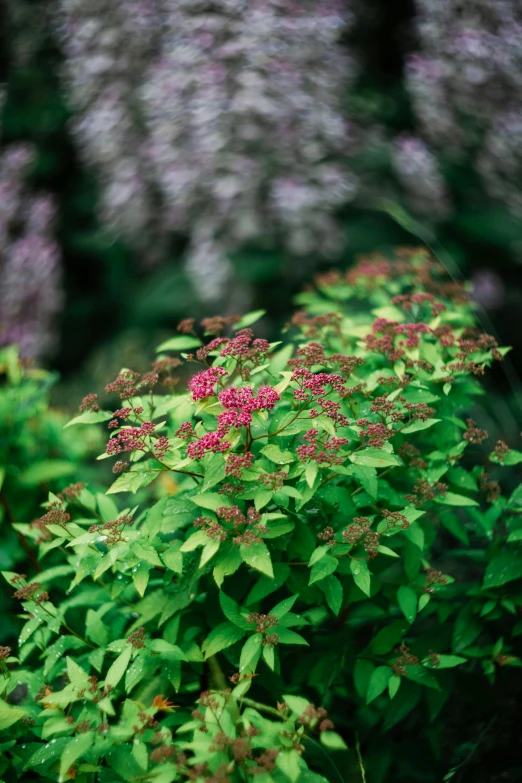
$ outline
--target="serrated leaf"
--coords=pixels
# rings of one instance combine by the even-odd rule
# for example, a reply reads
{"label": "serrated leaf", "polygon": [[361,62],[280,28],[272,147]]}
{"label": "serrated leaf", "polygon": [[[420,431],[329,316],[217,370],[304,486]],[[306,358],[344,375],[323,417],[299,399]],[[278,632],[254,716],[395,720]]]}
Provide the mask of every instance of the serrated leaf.
{"label": "serrated leaf", "polygon": [[507,551],[497,554],[488,565],[484,578],[484,588],[487,589],[501,586],[511,581],[518,579],[522,577],[522,551]]}
{"label": "serrated leaf", "polygon": [[459,506],[477,506],[480,504],[478,502],[468,497],[456,493],[448,492],[444,495],[438,495],[434,498],[436,502],[442,505]]}
{"label": "serrated leaf", "polygon": [[259,633],[253,635],[247,640],[242,649],[239,667],[240,672],[245,670],[247,667],[254,668],[258,661],[261,653],[263,636]]}
{"label": "serrated leaf", "polygon": [[366,698],[366,703],[369,704],[386,690],[388,684],[393,672],[389,666],[379,666],[372,673],[369,683]]}
{"label": "serrated leaf", "polygon": [[364,593],[370,597],[371,585],[371,577],[367,563],[363,561],[350,560],[350,569],[356,585]]}
{"label": "serrated leaf", "polygon": [[279,626],[276,632],[279,638],[279,644],[288,644],[301,645],[308,646],[308,642],[299,634],[295,632],[290,629]]}
{"label": "serrated leaf", "polygon": [[280,620],[292,609],[298,597],[297,595],[294,595],[288,598],[287,598],[280,602],[271,609],[269,612]]}
{"label": "serrated leaf", "polygon": [[274,576],[272,561],[268,547],[262,543],[254,543],[249,546],[243,545],[240,546],[240,553],[242,558],[245,563],[269,577],[273,578]]}
{"label": "serrated leaf", "polygon": [[221,507],[231,505],[226,497],[217,493],[212,493],[209,492],[191,496],[190,501],[196,505],[203,508],[214,511]]}
{"label": "serrated leaf", "polygon": [[431,662],[431,660],[429,659],[423,663],[430,668],[437,669],[442,669],[453,668],[467,662],[467,659],[460,656],[454,655],[444,655],[442,654],[437,656],[437,660],[436,664]]}
{"label": "serrated leaf", "polygon": [[311,585],[329,576],[334,573],[338,566],[338,559],[330,555],[324,555],[312,567],[308,584]]}
{"label": "serrated leaf", "polygon": [[333,575],[330,575],[319,582],[318,586],[324,594],[328,605],[334,614],[337,616],[341,610],[343,599],[343,588],[341,583],[337,577]]}
{"label": "serrated leaf", "polygon": [[11,705],[0,699],[0,730],[5,730],[20,720],[27,715],[26,709]]}
{"label": "serrated leaf", "polygon": [[170,544],[166,551],[161,554],[161,558],[165,566],[170,570],[178,574],[182,574],[183,568],[183,558],[181,550],[181,544],[178,540]]}
{"label": "serrated leaf", "polygon": [[403,464],[401,459],[398,456],[376,448],[370,447],[361,450],[350,455],[350,459],[354,464],[359,465],[377,468],[382,468],[392,466],[399,466]]}
{"label": "serrated leaf", "polygon": [[252,325],[258,321],[266,314],[266,310],[261,309],[246,314],[233,326],[233,330],[235,331],[246,328]]}
{"label": "serrated leaf", "polygon": [[244,637],[246,630],[242,629],[230,622],[224,622],[213,629],[202,644],[202,648],[206,659],[214,655],[239,641]]}
{"label": "serrated leaf", "polygon": [[104,411],[86,411],[74,418],[65,425],[63,429],[78,424],[92,424],[107,421],[113,418],[113,413]]}
{"label": "serrated leaf", "polygon": [[331,731],[323,731],[320,735],[321,744],[330,749],[331,750],[347,750],[348,748],[341,736],[337,732]]}
{"label": "serrated leaf", "polygon": [[418,420],[409,425],[401,430],[405,434],[409,434],[428,429],[437,423],[441,421],[440,419],[428,419],[424,420]]}
{"label": "serrated leaf", "polygon": [[202,550],[200,563],[199,568],[203,568],[206,564],[208,562],[216,555],[219,550],[221,542],[215,539],[213,540],[209,540],[205,545]]}
{"label": "serrated leaf", "polygon": [[105,679],[105,686],[110,685],[114,688],[116,687],[125,673],[131,658],[132,648],[133,647],[128,643],[123,651],[116,659],[110,667]]}
{"label": "serrated leaf", "polygon": [[221,588],[225,577],[234,574],[239,568],[243,561],[238,547],[234,545],[228,545],[228,549],[225,551],[221,548],[216,564],[213,570],[213,576],[218,587]]}
{"label": "serrated leaf", "polygon": [[417,596],[415,592],[412,588],[402,585],[397,592],[397,600],[399,607],[410,624],[414,622],[417,614]]}
{"label": "serrated leaf", "polygon": [[69,740],[62,753],[61,758],[59,775],[62,780],[71,766],[82,756],[89,750],[93,743],[94,739],[94,732],[89,731]]}
{"label": "serrated leaf", "polygon": [[252,631],[253,625],[246,620],[246,617],[251,613],[247,610],[242,610],[238,603],[221,591],[219,597],[221,608],[226,618],[232,623],[243,630]]}
{"label": "serrated leaf", "polygon": [[287,464],[295,461],[296,459],[292,451],[287,450],[283,450],[278,446],[274,444],[269,444],[261,449],[261,453],[273,462],[277,464]]}
{"label": "serrated leaf", "polygon": [[156,653],[176,661],[186,661],[187,657],[180,647],[171,643],[164,639],[153,639],[150,644],[150,650]]}
{"label": "serrated leaf", "polygon": [[156,352],[172,351],[184,351],[200,347],[202,343],[198,338],[187,335],[179,335],[168,340],[162,343],[157,347]]}

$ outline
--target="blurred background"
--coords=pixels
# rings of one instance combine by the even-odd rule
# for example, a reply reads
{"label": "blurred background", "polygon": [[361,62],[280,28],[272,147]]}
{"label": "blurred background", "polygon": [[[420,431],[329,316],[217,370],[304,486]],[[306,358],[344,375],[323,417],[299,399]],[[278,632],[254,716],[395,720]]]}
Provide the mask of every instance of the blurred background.
{"label": "blurred background", "polygon": [[61,374],[53,393],[58,406],[73,408],[86,392],[101,387],[121,366],[146,367],[154,347],[182,318],[265,308],[264,329],[267,337],[289,316],[293,296],[319,271],[334,267],[348,268],[359,254],[427,243],[453,275],[469,279],[485,331],[495,331],[502,343],[514,345],[511,363],[492,377],[500,408],[508,402],[504,428],[509,429],[520,384],[522,329],[522,1],[513,0],[216,0],[5,0],[0,7],[0,344],[19,343],[22,354]]}

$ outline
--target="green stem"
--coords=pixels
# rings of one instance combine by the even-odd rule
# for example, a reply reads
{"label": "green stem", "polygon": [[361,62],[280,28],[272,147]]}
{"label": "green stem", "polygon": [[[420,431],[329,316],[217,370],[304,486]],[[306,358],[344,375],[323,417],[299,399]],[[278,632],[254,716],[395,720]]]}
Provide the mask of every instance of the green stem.
{"label": "green stem", "polygon": [[276,709],[272,707],[263,704],[255,701],[246,697],[241,697],[241,702],[245,705],[253,708],[261,712],[265,712],[276,717],[281,720],[285,720],[284,716]]}
{"label": "green stem", "polygon": [[357,757],[358,759],[359,769],[361,773],[361,779],[362,783],[366,783],[366,779],[365,770],[362,757],[360,745],[359,735],[357,732],[356,737],[356,744],[355,742]]}

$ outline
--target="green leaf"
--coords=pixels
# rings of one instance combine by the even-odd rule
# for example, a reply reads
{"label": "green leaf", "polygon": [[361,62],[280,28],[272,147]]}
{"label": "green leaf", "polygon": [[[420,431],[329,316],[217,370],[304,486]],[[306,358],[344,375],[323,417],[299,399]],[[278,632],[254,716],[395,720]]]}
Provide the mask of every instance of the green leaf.
{"label": "green leaf", "polygon": [[113,413],[104,411],[86,411],[74,418],[65,425],[63,429],[78,424],[94,424],[107,421],[113,418]]}
{"label": "green leaf", "polygon": [[504,456],[501,460],[493,453],[490,457],[491,461],[498,464],[510,466],[517,465],[522,462],[522,452],[512,449],[510,449]]}
{"label": "green leaf", "polygon": [[0,730],[4,730],[20,720],[27,715],[26,710],[20,707],[13,706],[0,699]]}
{"label": "green leaf", "polygon": [[115,481],[107,491],[106,494],[113,494],[121,492],[130,492],[134,494],[141,488],[146,486],[158,477],[158,470],[139,470],[136,468],[136,472],[129,472],[121,474]]}
{"label": "green leaf", "polygon": [[266,489],[261,489],[255,494],[254,501],[255,510],[259,511],[270,503],[271,499],[272,501],[273,494],[270,490]]}
{"label": "green leaf", "polygon": [[368,660],[363,658],[356,660],[353,670],[353,678],[356,692],[361,698],[365,699],[372,674],[375,668],[374,664]]}
{"label": "green leaf", "polygon": [[350,455],[350,460],[355,464],[369,467],[380,468],[391,466],[399,466],[403,464],[401,460],[398,456],[376,448],[370,447],[369,448],[363,449]]}
{"label": "green leaf", "polygon": [[332,731],[325,731],[320,733],[320,738],[322,745],[332,750],[347,750],[348,748],[341,736],[337,733]]}
{"label": "green leaf", "polygon": [[237,571],[243,562],[240,554],[239,549],[236,545],[225,543],[220,550],[217,562],[213,570],[213,576],[218,587],[221,588],[225,577],[233,574]]}
{"label": "green leaf", "polygon": [[245,314],[240,320],[240,321],[233,326],[233,330],[235,331],[246,328],[252,325],[258,321],[266,314],[266,310],[261,309]]}
{"label": "green leaf", "polygon": [[275,652],[274,647],[266,645],[262,651],[262,656],[268,667],[273,671],[275,670]]}
{"label": "green leaf", "polygon": [[397,599],[399,607],[410,624],[414,622],[417,614],[417,596],[415,592],[412,588],[402,585],[397,592]]}
{"label": "green leaf", "polygon": [[197,530],[196,532],[192,533],[186,541],[181,545],[180,550],[182,552],[190,552],[201,546],[205,546],[209,539],[207,535],[205,530]]}
{"label": "green leaf", "polygon": [[262,543],[254,543],[249,546],[243,545],[240,546],[240,553],[242,558],[245,563],[269,577],[273,578],[274,576],[273,568],[270,553],[267,546]]}
{"label": "green leaf", "polygon": [[371,651],[377,655],[382,655],[389,652],[402,641],[403,637],[409,628],[408,624],[404,619],[394,621],[387,626],[381,629],[371,641]]}
{"label": "green leaf", "polygon": [[75,738],[69,740],[62,753],[61,758],[59,775],[62,780],[71,766],[82,756],[89,750],[93,743],[94,739],[94,732],[90,731],[79,735]]}
{"label": "green leaf", "polygon": [[263,636],[259,633],[253,635],[247,640],[242,649],[239,668],[240,672],[244,671],[247,667],[255,669],[256,665],[261,653]]}
{"label": "green leaf", "polygon": [[205,545],[202,550],[200,563],[199,568],[203,568],[216,554],[219,550],[221,542],[215,539],[213,540],[209,540]]}
{"label": "green leaf", "polygon": [[37,461],[24,471],[19,477],[20,483],[26,486],[35,486],[68,476],[75,472],[76,466],[71,462],[64,460],[49,460]]}
{"label": "green leaf", "polygon": [[105,686],[110,685],[115,688],[125,673],[125,672],[130,661],[132,650],[132,646],[128,643],[122,653],[118,656],[109,669],[109,670],[105,679]]}
{"label": "green leaf", "polygon": [[343,599],[343,587],[337,576],[331,575],[321,580],[318,586],[324,594],[328,605],[334,614],[337,616],[341,610]]}
{"label": "green leaf", "polygon": [[297,595],[294,595],[280,602],[271,609],[269,612],[280,620],[289,612],[290,612],[298,597]]}
{"label": "green leaf", "polygon": [[436,678],[427,669],[422,666],[417,665],[415,666],[406,666],[407,675],[409,680],[421,685],[437,690],[441,689]]}
{"label": "green leaf", "polygon": [[244,637],[246,631],[229,622],[225,622],[212,629],[202,645],[202,649],[205,655],[205,660],[212,656],[232,645]]}
{"label": "green leaf", "polygon": [[175,661],[186,661],[187,657],[180,647],[171,643],[164,639],[153,639],[150,644],[150,650],[160,655]]}
{"label": "green leaf", "polygon": [[161,558],[165,566],[170,570],[178,574],[182,574],[183,568],[183,557],[181,551],[181,541],[173,541],[170,545],[161,555]]}
{"label": "green leaf", "polygon": [[221,608],[226,618],[237,627],[243,630],[252,631],[253,626],[252,623],[247,622],[246,617],[251,613],[247,610],[244,610],[231,598],[221,591],[219,597]]}
{"label": "green leaf", "polygon": [[369,704],[376,698],[384,692],[387,687],[393,672],[389,666],[379,666],[372,673],[369,683],[366,698],[366,703]]}
{"label": "green leaf", "polygon": [[276,761],[276,766],[283,772],[285,777],[291,781],[291,783],[296,783],[301,775],[301,761],[300,756],[296,750],[284,750],[279,752]]}
{"label": "green leaf", "polygon": [[199,488],[202,493],[205,493],[225,478],[225,462],[222,454],[214,454],[211,459],[205,470],[203,481]]}
{"label": "green leaf", "polygon": [[145,533],[151,542],[161,530],[162,524],[163,524],[164,514],[169,496],[165,494],[147,513],[145,520],[141,527],[142,533]]}
{"label": "green leaf", "polygon": [[426,667],[437,669],[442,669],[453,668],[467,662],[467,659],[460,656],[454,655],[442,655],[441,653],[438,657],[436,666],[432,664],[430,658],[423,662]]}
{"label": "green leaf", "polygon": [[67,656],[66,660],[67,668],[67,673],[70,681],[78,690],[87,686],[89,674],[82,668],[71,658]]}
{"label": "green leaf", "polygon": [[192,502],[198,506],[209,510],[216,511],[218,508],[231,505],[225,496],[210,492],[196,495],[190,497],[191,502]]}
{"label": "green leaf", "polygon": [[478,502],[468,497],[456,493],[448,492],[444,495],[438,495],[434,498],[436,502],[442,505],[459,506],[477,506],[480,504]]}
{"label": "green leaf", "polygon": [[364,593],[369,597],[371,593],[371,577],[367,563],[363,561],[350,560],[350,569],[356,585]]}
{"label": "green leaf", "polygon": [[397,693],[401,684],[401,677],[398,675],[392,675],[388,683],[388,691],[390,699],[393,699]]}
{"label": "green leaf", "polygon": [[324,555],[316,562],[314,564],[311,570],[309,581],[309,586],[331,575],[338,568],[338,559],[330,555]]}
{"label": "green leaf", "polygon": [[279,626],[276,632],[279,638],[279,644],[291,644],[308,646],[308,642],[300,635],[290,629]]}
{"label": "green leaf", "polygon": [[427,419],[423,421],[419,420],[415,421],[403,429],[401,430],[405,434],[409,434],[420,431],[425,430],[431,427],[435,424],[441,421],[440,419]]}
{"label": "green leaf", "polygon": [[199,339],[188,335],[179,335],[162,343],[157,347],[156,352],[173,351],[184,351],[200,347],[202,344]]}
{"label": "green leaf", "polygon": [[399,556],[398,554],[386,546],[382,545],[378,545],[378,552],[387,556],[398,558]]}
{"label": "green leaf", "polygon": [[307,483],[310,488],[313,488],[318,472],[318,466],[316,462],[313,462],[305,466],[305,478]]}
{"label": "green leaf", "polygon": [[269,444],[261,449],[261,453],[273,462],[277,464],[287,464],[295,461],[296,459],[292,451],[286,450],[281,450],[279,446],[273,444]]}
{"label": "green leaf", "polygon": [[310,702],[306,699],[302,697],[294,695],[284,695],[283,699],[294,715],[299,717],[304,714],[310,705]]}
{"label": "green leaf", "polygon": [[484,588],[488,589],[501,586],[511,581],[518,579],[522,577],[522,551],[516,550],[498,553],[488,565],[484,578]]}

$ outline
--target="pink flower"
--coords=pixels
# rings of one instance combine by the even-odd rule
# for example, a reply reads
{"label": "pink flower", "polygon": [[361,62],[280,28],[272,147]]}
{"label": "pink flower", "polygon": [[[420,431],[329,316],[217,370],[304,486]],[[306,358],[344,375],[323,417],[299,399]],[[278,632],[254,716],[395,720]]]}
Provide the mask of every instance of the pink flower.
{"label": "pink flower", "polygon": [[220,367],[212,367],[208,369],[195,374],[191,379],[188,384],[189,389],[192,395],[193,402],[215,395],[215,387],[220,378],[228,374],[227,371]]}

